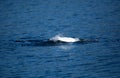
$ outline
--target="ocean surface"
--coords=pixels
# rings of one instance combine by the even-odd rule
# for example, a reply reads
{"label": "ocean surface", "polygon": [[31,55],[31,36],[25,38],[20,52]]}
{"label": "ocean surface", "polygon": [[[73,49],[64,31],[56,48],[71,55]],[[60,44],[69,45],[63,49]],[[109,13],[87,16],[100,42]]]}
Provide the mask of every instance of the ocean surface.
{"label": "ocean surface", "polygon": [[[120,78],[120,0],[0,0],[0,78]],[[44,45],[43,42],[57,35],[61,35],[67,37],[73,37],[91,40],[91,42],[82,43],[74,44],[72,43],[56,45],[50,44]],[[97,39],[97,42],[93,42],[93,40]]]}

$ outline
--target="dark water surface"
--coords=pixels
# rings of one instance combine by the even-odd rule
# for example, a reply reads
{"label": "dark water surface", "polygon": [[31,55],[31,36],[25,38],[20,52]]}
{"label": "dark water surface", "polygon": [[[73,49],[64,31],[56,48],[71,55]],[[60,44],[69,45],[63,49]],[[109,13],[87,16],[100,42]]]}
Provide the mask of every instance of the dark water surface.
{"label": "dark water surface", "polygon": [[[0,78],[120,78],[120,0],[0,0]],[[98,39],[98,42],[83,43],[75,44],[70,43],[70,44],[53,45],[45,46],[39,45],[40,41],[46,40],[58,34],[65,36],[82,38],[87,39]],[[30,45],[24,45],[28,43]]]}

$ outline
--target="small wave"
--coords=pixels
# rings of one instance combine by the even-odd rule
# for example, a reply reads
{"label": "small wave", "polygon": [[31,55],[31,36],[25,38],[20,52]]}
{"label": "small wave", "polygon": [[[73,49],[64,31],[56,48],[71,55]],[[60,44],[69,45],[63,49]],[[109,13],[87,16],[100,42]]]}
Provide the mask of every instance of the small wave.
{"label": "small wave", "polygon": [[24,39],[14,40],[14,42],[18,43],[24,46],[55,46],[68,45],[70,46],[71,42],[73,44],[71,45],[78,44],[84,44],[92,42],[96,42],[99,40],[94,39],[90,40],[92,39],[84,39],[78,38],[68,37],[57,35],[49,39],[45,39],[41,40],[37,39]]}

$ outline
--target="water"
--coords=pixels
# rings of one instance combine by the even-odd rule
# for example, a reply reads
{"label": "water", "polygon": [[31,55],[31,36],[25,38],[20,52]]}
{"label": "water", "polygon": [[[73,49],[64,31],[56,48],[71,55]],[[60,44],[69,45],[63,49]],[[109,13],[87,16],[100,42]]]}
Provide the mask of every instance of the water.
{"label": "water", "polygon": [[[0,3],[0,60],[0,78],[120,78],[120,35],[119,37],[120,31],[120,9],[119,11],[120,5],[120,0],[34,0],[19,0],[1,0]],[[39,45],[33,45],[41,42],[38,41],[43,41],[53,37],[56,35],[61,35],[69,37],[74,37],[86,39],[98,39],[98,42],[92,42],[75,44],[69,43],[70,44],[53,45],[45,46]],[[16,42],[21,40],[24,42]],[[28,43],[30,45],[24,45]]]}

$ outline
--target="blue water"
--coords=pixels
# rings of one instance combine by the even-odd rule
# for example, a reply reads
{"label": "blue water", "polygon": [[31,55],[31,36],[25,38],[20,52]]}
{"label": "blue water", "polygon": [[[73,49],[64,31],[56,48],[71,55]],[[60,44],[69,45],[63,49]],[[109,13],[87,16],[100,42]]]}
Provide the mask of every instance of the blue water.
{"label": "blue water", "polygon": [[[120,0],[0,0],[0,78],[120,78]],[[75,44],[69,43],[71,44],[52,45],[46,46],[39,45],[39,40],[46,40],[56,35],[61,35],[70,37],[74,37],[86,39],[97,39],[99,42],[92,42]],[[33,42],[27,42],[31,40]]]}

